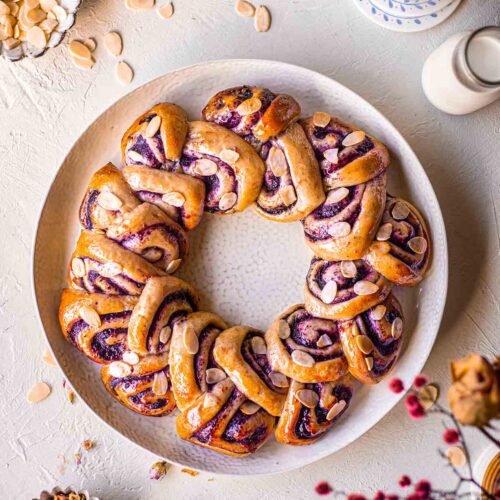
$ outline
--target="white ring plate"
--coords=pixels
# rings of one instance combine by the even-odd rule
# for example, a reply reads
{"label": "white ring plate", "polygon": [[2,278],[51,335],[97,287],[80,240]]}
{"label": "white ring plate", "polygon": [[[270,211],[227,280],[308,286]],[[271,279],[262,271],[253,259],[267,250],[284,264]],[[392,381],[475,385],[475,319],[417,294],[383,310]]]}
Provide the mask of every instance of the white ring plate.
{"label": "white ring plate", "polygon": [[[154,418],[137,415],[112,399],[105,391],[99,377],[99,368],[63,339],[58,325],[57,312],[61,290],[65,285],[67,264],[79,232],[78,209],[91,174],[110,160],[120,164],[119,144],[122,134],[133,120],[159,101],[177,102],[195,119],[210,96],[222,89],[241,84],[252,84],[291,94],[301,103],[305,115],[321,109],[341,116],[373,134],[389,146],[393,159],[389,173],[390,191],[414,202],[427,219],[433,239],[434,253],[432,267],[421,287],[395,292],[403,302],[407,331],[405,347],[394,374],[409,382],[423,367],[437,335],[444,307],[447,289],[448,259],[444,224],[436,196],[422,166],[405,140],[388,120],[359,96],[333,80],[310,70],[278,62],[261,60],[227,60],[205,63],[171,72],[137,89],[111,106],[78,139],[63,162],[50,188],[41,213],[34,245],[33,268],[34,290],[41,322],[51,348],[65,376],[80,397],[96,415],[132,442],[171,462],[196,469],[226,474],[267,474],[295,469],[323,458],[348,445],[377,423],[403,396],[390,393],[386,381],[376,386],[359,388],[348,412],[329,433],[313,445],[302,447],[283,446],[272,440],[251,457],[231,458],[181,441],[175,434],[175,417]],[[281,224],[268,222],[249,209],[244,213],[228,217],[206,216],[200,227],[190,234],[191,256],[181,274],[202,292],[202,306],[220,314],[232,323],[245,322],[264,329],[280,311],[292,304],[302,302],[302,289],[311,254],[303,242],[301,224]]]}

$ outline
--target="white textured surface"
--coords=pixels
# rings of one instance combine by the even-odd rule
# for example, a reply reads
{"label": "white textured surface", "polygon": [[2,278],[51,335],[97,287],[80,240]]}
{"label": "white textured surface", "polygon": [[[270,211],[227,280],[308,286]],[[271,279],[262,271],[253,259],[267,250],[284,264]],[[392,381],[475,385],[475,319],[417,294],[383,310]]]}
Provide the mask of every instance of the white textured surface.
{"label": "white textured surface", "polygon": [[[44,340],[38,328],[30,291],[29,257],[37,213],[49,183],[64,155],[88,124],[116,98],[130,91],[113,82],[113,62],[100,43],[97,65],[91,73],[81,73],[63,56],[64,46],[38,60],[12,65],[0,61],[0,148],[2,160],[0,219],[4,235],[1,245],[0,284],[1,386],[0,481],[5,498],[31,498],[44,487],[58,483],[85,484],[103,498],[214,498],[229,494],[234,498],[308,498],[318,480],[327,479],[339,488],[372,492],[378,488],[393,489],[401,472],[432,478],[439,487],[451,483],[453,479],[436,454],[441,428],[437,420],[410,423],[401,405],[359,441],[333,456],[300,471],[272,478],[227,478],[202,474],[194,478],[175,470],[163,481],[153,484],[145,478],[153,457],[129,444],[98,421],[81,404],[69,405],[60,387],[60,375],[39,362]],[[124,58],[136,69],[135,86],[174,68],[210,59],[236,57],[270,58],[300,64],[336,78],[375,105],[402,131],[425,166],[440,200],[447,226],[451,260],[449,297],[442,330],[425,371],[445,385],[448,381],[447,360],[473,349],[488,353],[498,350],[499,282],[499,239],[496,215],[499,211],[500,172],[498,168],[500,129],[500,102],[468,117],[449,117],[437,111],[426,101],[420,87],[420,70],[425,57],[452,32],[500,22],[497,0],[477,2],[465,1],[449,20],[429,32],[404,36],[379,29],[344,0],[307,2],[270,0],[275,22],[268,34],[255,34],[251,22],[235,17],[230,0],[178,1],[174,19],[161,22],[154,13],[135,14],[125,10],[122,1],[86,1],[73,31],[75,37],[97,36],[98,40],[110,29],[120,29],[125,40]],[[42,378],[56,389],[49,399],[36,407],[29,407],[24,396],[31,385]],[[96,439],[98,448],[83,454],[82,466],[75,468],[73,455],[84,438]],[[475,440],[474,452],[480,452],[482,442]]]}

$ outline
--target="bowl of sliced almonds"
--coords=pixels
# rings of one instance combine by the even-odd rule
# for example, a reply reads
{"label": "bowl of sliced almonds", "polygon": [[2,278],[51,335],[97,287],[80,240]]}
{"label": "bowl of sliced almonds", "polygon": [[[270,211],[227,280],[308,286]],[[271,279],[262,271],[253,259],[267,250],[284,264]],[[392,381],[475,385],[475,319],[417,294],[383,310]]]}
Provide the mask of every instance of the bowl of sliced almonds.
{"label": "bowl of sliced almonds", "polygon": [[17,61],[25,57],[40,57],[47,49],[55,47],[60,44],[66,33],[74,24],[77,11],[82,0],[0,0],[0,54],[8,60]]}

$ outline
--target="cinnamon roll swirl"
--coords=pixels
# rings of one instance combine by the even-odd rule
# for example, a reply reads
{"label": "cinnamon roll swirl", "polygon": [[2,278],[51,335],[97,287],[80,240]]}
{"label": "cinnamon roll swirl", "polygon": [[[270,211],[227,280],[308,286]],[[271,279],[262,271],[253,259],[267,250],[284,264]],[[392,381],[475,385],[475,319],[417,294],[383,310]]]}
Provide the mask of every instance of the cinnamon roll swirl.
{"label": "cinnamon roll swirl", "polygon": [[181,411],[190,405],[195,399],[208,390],[210,386],[226,378],[226,374],[216,362],[213,357],[213,347],[216,339],[220,332],[229,326],[218,316],[212,313],[199,311],[189,314],[175,323],[172,334],[169,363],[173,389],[177,405]]}
{"label": "cinnamon roll swirl", "polygon": [[376,139],[353,126],[345,123],[336,117],[321,112],[300,121],[318,159],[320,166],[325,186],[329,189],[347,186],[353,186],[364,183],[382,174],[387,168],[390,161],[389,154],[386,147]]}
{"label": "cinnamon roll swirl", "polygon": [[326,432],[331,429],[333,425],[345,412],[349,406],[353,393],[353,381],[351,376],[349,374],[336,381],[305,384],[296,381],[292,381],[283,412],[278,422],[275,432],[276,440],[282,443],[292,445],[305,445],[313,443]]}
{"label": "cinnamon roll swirl", "polygon": [[124,168],[122,172],[124,177],[139,199],[154,204],[160,208],[174,221],[187,230],[193,229],[200,223],[204,212],[205,186],[202,180],[187,175],[155,169],[146,169],[139,166],[130,166]]}
{"label": "cinnamon roll swirl", "polygon": [[104,366],[101,372],[101,379],[108,392],[123,405],[137,413],[147,416],[165,416],[171,413],[176,407],[172,391],[168,369],[168,353],[156,356],[152,355],[142,358],[135,364],[130,364],[120,361]]}
{"label": "cinnamon roll swirl", "polygon": [[376,384],[389,373],[394,366],[400,353],[403,341],[404,321],[401,305],[391,293],[383,303],[362,313],[352,320],[339,323],[340,337],[345,355],[348,361],[350,374],[365,384]]}
{"label": "cinnamon roll swirl", "polygon": [[347,364],[340,341],[337,321],[313,317],[301,303],[291,307],[279,316],[272,324],[266,334],[268,356],[272,369],[302,383],[313,383],[333,381],[338,379],[347,373]]}
{"label": "cinnamon roll swirl", "polygon": [[224,331],[216,339],[213,353],[215,361],[224,369],[240,391],[249,399],[263,408],[272,415],[279,416],[282,410],[289,384],[286,378],[281,374],[272,371],[267,355],[267,348],[264,333],[246,326],[235,326]]}
{"label": "cinnamon roll swirl", "polygon": [[279,135],[263,144],[260,154],[265,163],[266,167],[264,182],[255,206],[258,213],[270,220],[281,222],[290,222],[300,220],[306,216],[322,203],[325,199],[321,178],[318,166],[312,150],[300,125],[294,123],[289,126]]}
{"label": "cinnamon roll swirl", "polygon": [[391,281],[400,286],[413,286],[417,284],[423,279],[429,264],[431,256],[431,240],[427,226],[422,216],[416,208],[407,201],[388,195],[385,209],[380,226],[376,235],[376,241],[372,243],[364,257],[375,269]]}
{"label": "cinnamon roll swirl", "polygon": [[130,212],[123,215],[122,221],[108,228],[106,235],[126,249],[135,253],[169,273],[175,272],[187,254],[188,248],[188,242],[185,231],[176,223],[169,218],[161,209],[154,205],[147,203],[143,203]]}
{"label": "cinnamon roll swirl", "polygon": [[282,132],[291,122],[299,117],[301,109],[299,104],[291,96],[284,94],[275,94],[268,89],[244,85],[224,90],[219,92],[212,97],[202,112],[203,120],[219,124],[241,136],[257,148],[263,143]]}
{"label": "cinnamon roll swirl", "polygon": [[325,202],[315,210],[302,221],[305,234],[306,243],[318,257],[328,260],[352,260],[362,258],[369,246],[375,234],[384,209],[386,193],[386,175],[383,174],[365,183],[347,188],[343,187],[328,191]]}
{"label": "cinnamon roll swirl", "polygon": [[167,103],[160,103],[149,110],[138,118],[134,122],[125,133],[121,141],[122,159],[123,166],[130,165],[140,165],[152,168],[169,168],[179,159],[186,136],[188,128],[187,116],[184,110],[175,104]]}
{"label": "cinnamon roll swirl", "polygon": [[313,316],[336,320],[352,319],[359,314],[383,301],[391,291],[392,284],[366,262],[362,260],[346,261],[329,261],[313,258],[308,272],[304,289],[305,307]]}
{"label": "cinnamon roll swirl", "polygon": [[243,210],[255,201],[259,194],[262,183],[265,168],[262,161],[253,148],[237,135],[216,124],[206,122],[197,121],[189,123],[189,131],[180,162],[180,167],[184,173],[202,179],[206,187],[205,210],[212,213],[227,214]]}
{"label": "cinnamon roll swirl", "polygon": [[187,283],[172,276],[162,276],[149,279],[130,318],[128,337],[129,348],[142,355],[150,353],[156,354],[166,352],[169,347],[170,339],[175,322],[197,309],[198,297],[196,291]]}
{"label": "cinnamon roll swirl", "polygon": [[228,378],[208,388],[210,389],[200,396],[177,417],[176,427],[179,437],[192,443],[232,456],[242,457],[254,452],[263,445],[272,434],[275,422],[275,418],[254,403],[247,400],[243,394],[237,389],[231,380]]}
{"label": "cinnamon roll swirl", "polygon": [[79,217],[81,225],[84,229],[100,229],[105,230],[111,225],[118,222],[122,219],[122,215],[136,208],[140,203],[118,169],[111,163],[109,163],[94,173],[91,179],[79,210]]}
{"label": "cinnamon roll swirl", "polygon": [[119,295],[140,295],[146,282],[151,277],[165,274],[161,270],[143,258],[128,250],[104,235],[93,231],[82,230],[74,252],[71,258],[68,273],[68,282],[72,287],[92,292]]}
{"label": "cinnamon roll swirl", "polygon": [[88,293],[83,291],[71,289],[63,289],[59,310],[59,321],[62,332],[67,340],[93,361],[104,364],[123,359],[123,355],[127,350],[127,336],[128,326],[132,311],[137,302],[137,297],[125,296],[114,296],[95,293]]}

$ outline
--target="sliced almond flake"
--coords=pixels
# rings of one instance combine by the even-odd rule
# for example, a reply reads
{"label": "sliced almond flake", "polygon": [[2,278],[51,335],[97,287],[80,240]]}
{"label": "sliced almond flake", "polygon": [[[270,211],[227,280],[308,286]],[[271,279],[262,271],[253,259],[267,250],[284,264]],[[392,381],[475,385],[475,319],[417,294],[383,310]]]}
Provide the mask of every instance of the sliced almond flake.
{"label": "sliced almond flake", "polygon": [[446,454],[449,461],[453,466],[457,467],[461,467],[467,464],[467,460],[466,455],[463,447],[459,446],[453,446],[448,449]]}
{"label": "sliced almond flake", "polygon": [[116,276],[120,274],[123,270],[123,269],[122,265],[116,262],[110,261],[108,262],[107,262],[101,267],[99,271],[100,275],[104,277],[111,278]]}
{"label": "sliced almond flake", "polygon": [[386,306],[382,305],[378,305],[371,311],[371,315],[372,319],[376,321],[380,321],[385,315],[387,309]]}
{"label": "sliced almond flake", "polygon": [[150,121],[147,126],[145,133],[146,137],[150,138],[154,137],[160,128],[162,120],[160,116],[156,114]]}
{"label": "sliced almond flake", "polygon": [[286,174],[288,170],[288,166],[286,158],[284,152],[279,148],[273,146],[269,151],[268,157],[268,161],[272,172],[275,177],[280,177]]}
{"label": "sliced almond flake", "polygon": [[[104,45],[109,54],[115,57],[119,57],[121,55],[123,48],[123,44],[122,39],[119,33],[115,32],[108,32],[104,37]],[[152,136],[147,136],[150,137]]]}
{"label": "sliced almond flake", "polygon": [[310,389],[300,389],[293,395],[300,403],[308,408],[315,408],[319,401],[319,397],[316,392]]}
{"label": "sliced almond flake", "polygon": [[8,5],[10,9],[10,14],[17,17],[20,9],[19,5],[16,1],[12,1],[8,3]]}
{"label": "sliced almond flake", "polygon": [[290,206],[297,201],[297,198],[295,190],[293,186],[292,185],[288,185],[281,189],[279,193],[282,201],[287,207]]}
{"label": "sliced almond flake", "polygon": [[25,8],[29,10],[34,8],[38,7],[39,3],[39,0],[25,0],[24,3]]}
{"label": "sliced almond flake", "polygon": [[113,361],[109,366],[109,371],[110,375],[116,378],[122,378],[127,376],[131,374],[132,370],[131,366],[128,364],[122,361]]}
{"label": "sliced almond flake", "polygon": [[142,257],[149,261],[150,262],[154,263],[160,260],[163,256],[163,251],[156,248],[149,248],[142,252]]}
{"label": "sliced almond flake", "polygon": [[172,332],[172,331],[171,327],[167,325],[163,327],[160,331],[159,337],[159,341],[163,344],[166,344],[169,340],[171,336]]}
{"label": "sliced almond flake", "polygon": [[273,371],[268,374],[273,385],[280,388],[285,388],[289,386],[289,383],[287,378],[284,374],[277,372]]}
{"label": "sliced almond flake", "polygon": [[153,380],[152,389],[154,393],[159,396],[162,396],[166,394],[168,390],[168,380],[164,372],[163,371],[155,373]]}
{"label": "sliced almond flake", "polygon": [[390,239],[392,232],[393,227],[391,223],[386,223],[382,225],[381,225],[378,230],[376,235],[376,239],[379,241],[386,241]]}
{"label": "sliced almond flake", "polygon": [[358,347],[363,354],[369,354],[373,351],[374,347],[373,343],[369,337],[365,335],[359,335],[355,337],[356,343]]}
{"label": "sliced almond flake", "polygon": [[314,358],[312,356],[305,352],[300,350],[296,350],[292,352],[291,357],[294,363],[304,367],[310,367],[314,366],[315,362]]}
{"label": "sliced almond flake", "polygon": [[324,334],[322,335],[321,335],[317,342],[317,347],[321,348],[329,346],[333,344],[332,340],[328,334]]}
{"label": "sliced almond flake", "polygon": [[47,398],[51,394],[51,389],[49,385],[43,382],[39,382],[32,387],[29,391],[27,395],[27,399],[29,403],[35,404],[40,402]]}
{"label": "sliced almond flake", "polygon": [[11,14],[10,13],[10,7],[2,1],[0,0],[0,16],[7,15]]}
{"label": "sliced almond flake", "polygon": [[83,44],[92,52],[94,52],[97,46],[97,44],[94,38],[89,38],[85,40],[84,40]]}
{"label": "sliced almond flake", "polygon": [[339,149],[337,148],[333,148],[325,151],[324,151],[323,155],[325,159],[329,162],[333,164],[337,164],[338,162],[338,155]]}
{"label": "sliced almond flake", "polygon": [[253,336],[251,340],[251,344],[253,352],[258,355],[265,355],[267,352],[267,347],[265,342],[263,338],[259,336]]}
{"label": "sliced almond flake", "polygon": [[162,197],[162,201],[166,203],[175,207],[182,207],[186,201],[184,196],[181,192],[173,192],[165,193]]}
{"label": "sliced almond flake", "polygon": [[349,260],[344,260],[346,261],[341,261],[340,270],[341,268],[341,274],[346,278],[354,278],[356,277],[358,272],[357,269],[356,265],[353,261]]}
{"label": "sliced almond flake", "polygon": [[210,385],[218,383],[227,378],[227,376],[225,372],[221,369],[217,368],[210,368],[206,370],[205,378],[206,382]]}
{"label": "sliced almond flake", "polygon": [[259,5],[256,10],[255,15],[254,22],[254,26],[257,32],[266,32],[270,29],[271,25],[271,16],[270,12],[265,5]]}
{"label": "sliced almond flake", "polygon": [[255,14],[255,9],[254,5],[249,2],[245,0],[237,0],[235,4],[235,10],[237,14],[243,17],[253,17]]}
{"label": "sliced almond flake", "polygon": [[221,160],[228,164],[233,165],[237,162],[240,157],[239,153],[237,151],[230,149],[225,149],[220,152],[219,156]]}
{"label": "sliced almond flake", "polygon": [[330,123],[331,117],[328,113],[320,112],[315,112],[312,119],[313,123],[316,127],[324,128],[325,127]]}
{"label": "sliced almond flake", "polygon": [[155,4],[155,0],[130,0],[129,5],[134,9],[139,9],[144,10],[151,9],[153,8]]}
{"label": "sliced almond flake", "polygon": [[10,50],[16,47],[21,43],[20,40],[19,40],[15,38],[7,38],[2,42],[4,46],[5,46],[7,50]]}
{"label": "sliced almond flake", "polygon": [[92,69],[95,63],[95,61],[93,58],[85,59],[78,58],[71,56],[70,57],[74,65],[81,69],[88,70]]}
{"label": "sliced almond flake", "polygon": [[409,209],[408,205],[403,202],[396,202],[393,207],[391,212],[394,219],[397,220],[403,220],[407,218],[410,213],[410,209]]}
{"label": "sliced almond flake", "polygon": [[51,11],[56,17],[59,23],[65,21],[68,15],[66,11],[63,7],[59,5],[55,5],[52,9]]}
{"label": "sliced almond flake", "polygon": [[227,211],[233,208],[236,203],[238,198],[236,193],[232,192],[228,192],[230,193],[225,193],[221,198],[219,202],[219,209],[222,211]]}
{"label": "sliced almond flake", "polygon": [[367,280],[363,280],[356,282],[353,287],[353,290],[356,295],[361,296],[366,295],[370,295],[377,292],[379,289],[378,285],[374,283]]}
{"label": "sliced almond flake", "polygon": [[340,187],[342,188],[335,189],[328,192],[326,199],[326,203],[330,204],[334,204],[339,202],[346,198],[349,194],[349,189],[348,189],[344,187]]}
{"label": "sliced almond flake", "polygon": [[327,282],[321,292],[321,298],[322,302],[326,304],[330,304],[333,302],[337,295],[337,288],[338,288],[336,280],[332,280]]}
{"label": "sliced almond flake", "polygon": [[110,191],[101,191],[98,196],[96,201],[98,205],[107,210],[114,211],[119,210],[123,204],[120,198]]}
{"label": "sliced almond flake", "polygon": [[46,365],[52,367],[57,367],[57,365],[54,358],[52,354],[48,349],[44,349],[44,350],[42,354],[42,362]]}
{"label": "sliced almond flake", "polygon": [[252,114],[260,110],[262,106],[261,100],[257,97],[252,97],[247,99],[240,104],[235,110],[239,115],[243,116],[247,116]]}
{"label": "sliced almond flake", "polygon": [[191,328],[186,326],[184,329],[183,338],[183,343],[186,350],[188,354],[192,354],[193,355],[197,353],[199,349],[199,340],[196,334]]}
{"label": "sliced almond flake", "polygon": [[146,163],[146,162],[145,158],[142,155],[137,152],[133,150],[128,150],[127,153],[127,157],[132,161],[142,163]]}
{"label": "sliced almond flake", "polygon": [[365,363],[368,370],[368,371],[372,371],[374,362],[373,357],[366,357],[365,359]]}
{"label": "sliced almond flake", "polygon": [[213,393],[209,392],[205,394],[203,404],[204,409],[205,408],[209,408],[217,406],[221,403],[217,395]]}
{"label": "sliced almond flake", "polygon": [[36,8],[29,10],[26,15],[27,20],[32,23],[37,24],[43,21],[47,16],[46,12],[39,8]]}
{"label": "sliced almond flake", "polygon": [[55,0],[40,0],[40,6],[44,11],[48,13],[49,12],[57,5],[57,1]]}
{"label": "sliced almond flake", "polygon": [[428,384],[419,390],[418,397],[419,401],[423,407],[427,410],[431,408],[439,398],[439,389],[437,385],[433,384]]}
{"label": "sliced almond flake", "polygon": [[343,139],[342,144],[345,147],[349,147],[354,146],[363,142],[366,136],[366,134],[362,131],[357,130],[359,131],[354,131],[349,134]]}
{"label": "sliced almond flake", "polygon": [[240,410],[245,414],[248,415],[252,415],[256,413],[260,410],[260,406],[257,404],[251,401],[246,401],[240,406]]}
{"label": "sliced almond flake", "polygon": [[345,400],[341,400],[337,402],[332,406],[327,414],[326,419],[329,421],[331,421],[336,417],[346,408],[347,404]]}
{"label": "sliced almond flake", "polygon": [[100,316],[96,310],[92,307],[88,305],[82,305],[79,309],[79,315],[81,319],[90,326],[94,328],[99,328],[102,324]]}
{"label": "sliced almond flake", "polygon": [[76,257],[72,259],[71,265],[71,269],[74,276],[79,278],[85,276],[86,273],[85,266],[83,259]]}
{"label": "sliced almond flake", "polygon": [[164,19],[168,19],[172,17],[174,13],[174,6],[172,2],[169,2],[160,7],[158,7],[157,12],[160,17]]}
{"label": "sliced almond flake", "polygon": [[396,317],[398,318],[395,318],[391,326],[391,333],[392,337],[396,340],[400,338],[403,331],[403,321],[400,317]]}
{"label": "sliced almond flake", "polygon": [[125,351],[122,356],[123,360],[124,361],[128,364],[132,365],[136,365],[140,360],[139,356],[136,352],[132,351]]}
{"label": "sliced almond flake", "polygon": [[278,325],[278,337],[283,340],[288,338],[290,336],[291,332],[290,326],[286,320],[279,320]]}
{"label": "sliced almond flake", "polygon": [[42,49],[46,47],[47,42],[47,38],[45,33],[39,26],[34,26],[27,31],[27,42],[31,45],[37,48]]}
{"label": "sliced almond flake", "polygon": [[58,24],[57,20],[53,19],[47,18],[39,24],[39,27],[43,29],[47,35],[53,32],[54,30],[58,25]]}
{"label": "sliced almond flake", "polygon": [[194,172],[199,175],[204,176],[210,176],[216,174],[218,170],[218,164],[213,161],[206,158],[202,158],[195,161]]}
{"label": "sliced almond flake", "polygon": [[411,250],[415,253],[420,255],[425,253],[428,247],[427,240],[422,237],[418,236],[413,238],[412,238],[408,241],[408,245]]}
{"label": "sliced almond flake", "polygon": [[124,84],[128,84],[132,82],[134,75],[132,68],[125,62],[121,60],[116,66],[115,73],[117,78],[120,83]]}
{"label": "sliced almond flake", "polygon": [[171,274],[175,272],[179,267],[182,262],[182,259],[173,259],[168,265],[166,269],[166,272]]}
{"label": "sliced almond flake", "polygon": [[351,230],[351,225],[347,222],[336,222],[331,225],[328,229],[329,234],[334,238],[339,237],[344,237],[350,234]]}

